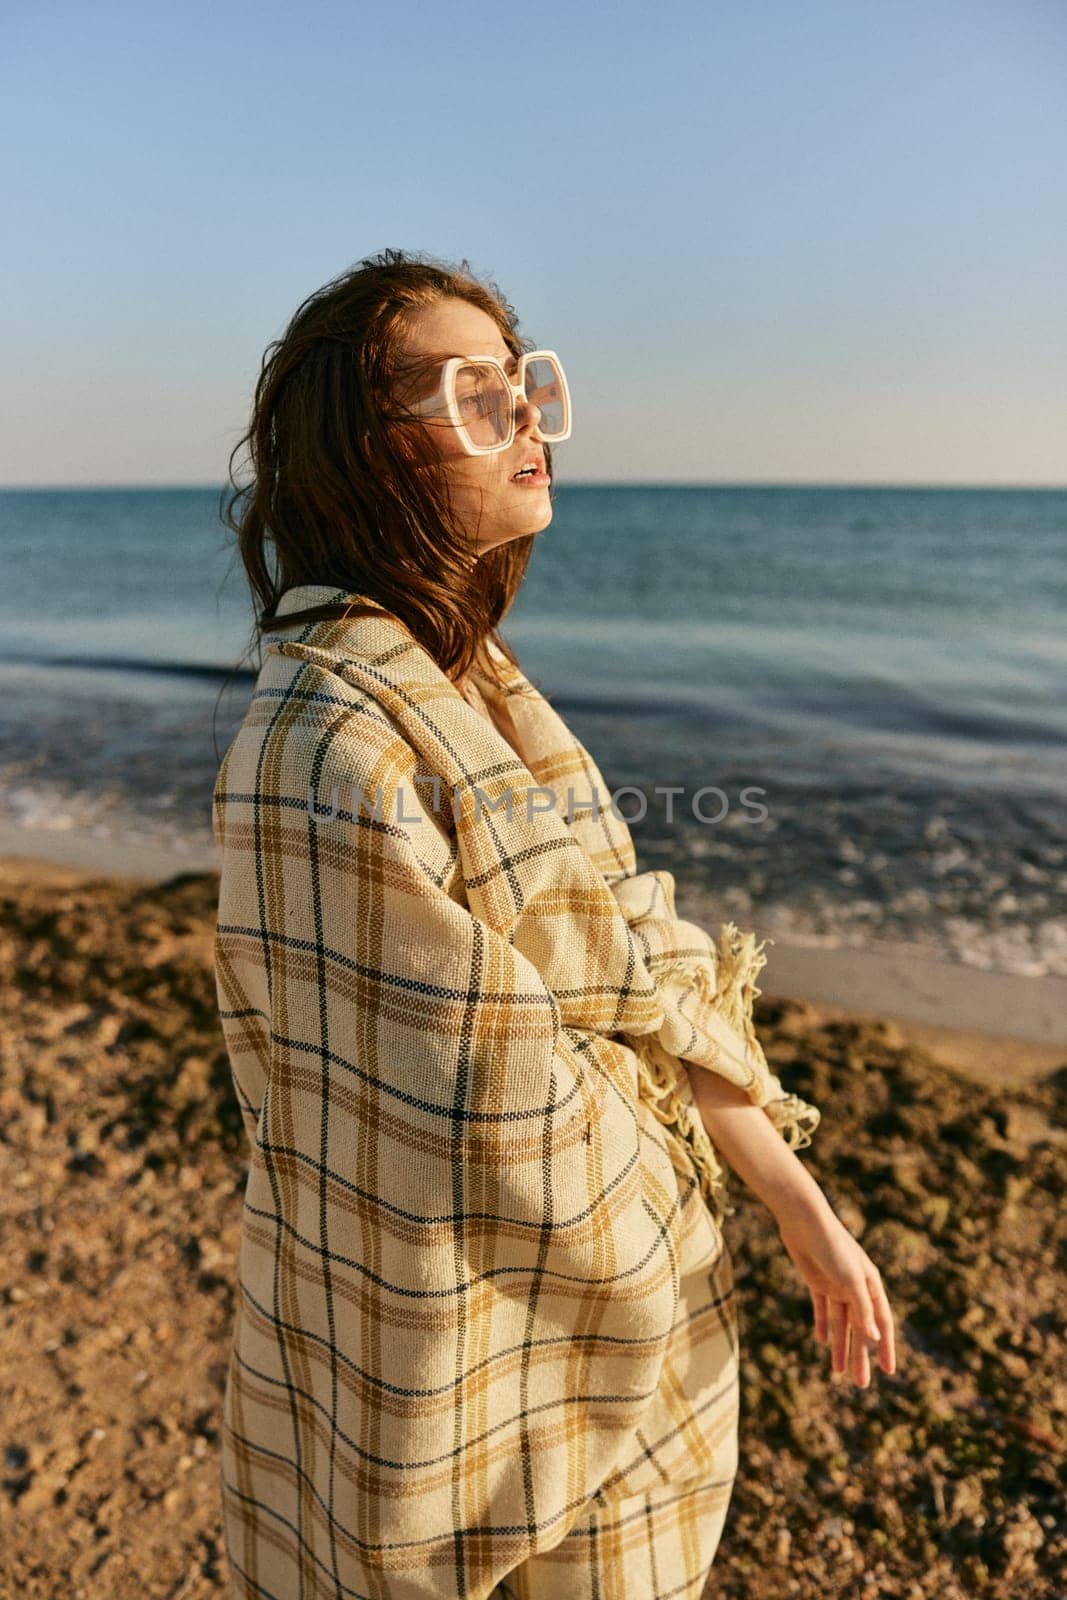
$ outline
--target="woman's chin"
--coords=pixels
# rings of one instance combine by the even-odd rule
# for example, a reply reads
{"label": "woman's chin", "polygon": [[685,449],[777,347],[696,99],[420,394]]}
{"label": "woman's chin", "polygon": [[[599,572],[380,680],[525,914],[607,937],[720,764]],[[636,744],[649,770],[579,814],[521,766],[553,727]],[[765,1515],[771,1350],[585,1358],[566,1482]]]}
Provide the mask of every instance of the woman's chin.
{"label": "woman's chin", "polygon": [[548,487],[543,490],[538,492],[535,497],[531,490],[530,495],[533,502],[527,510],[527,515],[522,519],[526,533],[542,531],[551,522],[553,515],[553,506]]}
{"label": "woman's chin", "polygon": [[528,538],[540,532],[549,525],[552,519],[552,509],[549,505],[542,516],[535,518],[527,517],[520,523],[513,522],[509,528],[480,537],[478,541],[478,555],[483,554],[487,551],[518,539]]}
{"label": "woman's chin", "polygon": [[493,537],[492,543],[501,543],[512,539],[528,537],[541,531],[549,525],[553,516],[553,507],[547,491],[543,494],[537,494],[536,503],[522,508],[522,514],[509,517],[507,531],[501,530],[500,534]]}

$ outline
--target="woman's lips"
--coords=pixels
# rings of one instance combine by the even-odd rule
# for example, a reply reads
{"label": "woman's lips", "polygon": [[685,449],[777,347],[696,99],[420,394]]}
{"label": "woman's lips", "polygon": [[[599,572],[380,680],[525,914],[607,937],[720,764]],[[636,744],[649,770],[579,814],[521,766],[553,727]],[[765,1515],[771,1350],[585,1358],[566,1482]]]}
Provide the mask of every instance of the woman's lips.
{"label": "woman's lips", "polygon": [[551,482],[550,474],[544,472],[534,472],[511,480],[515,486],[522,488],[539,487],[548,487]]}

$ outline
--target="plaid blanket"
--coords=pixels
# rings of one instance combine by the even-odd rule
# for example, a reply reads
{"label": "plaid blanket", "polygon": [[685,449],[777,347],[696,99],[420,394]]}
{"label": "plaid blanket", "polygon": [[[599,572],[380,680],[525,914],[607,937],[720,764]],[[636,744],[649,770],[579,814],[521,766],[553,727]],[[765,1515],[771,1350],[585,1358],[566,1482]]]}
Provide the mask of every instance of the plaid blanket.
{"label": "plaid blanket", "polygon": [[[219,769],[213,813],[222,871],[215,955],[221,1021],[249,1143],[237,1308],[224,1411],[222,1482],[227,1548],[239,1596],[485,1596],[528,1557],[558,1545],[597,1498],[706,1477],[722,1420],[661,1389],[686,1285],[723,1257],[724,1176],[697,1113],[682,1058],[740,1083],[796,1147],[808,1142],[819,1112],[786,1092],[768,1067],[750,1021],[763,947],[728,923],[715,938],[676,916],[670,872],[637,872],[632,840],[591,757],[524,674],[500,657],[524,760],[468,702],[398,620],[382,610],[372,617],[295,626],[268,648],[247,714]],[[306,585],[285,595],[283,612],[346,598],[341,590]]]}

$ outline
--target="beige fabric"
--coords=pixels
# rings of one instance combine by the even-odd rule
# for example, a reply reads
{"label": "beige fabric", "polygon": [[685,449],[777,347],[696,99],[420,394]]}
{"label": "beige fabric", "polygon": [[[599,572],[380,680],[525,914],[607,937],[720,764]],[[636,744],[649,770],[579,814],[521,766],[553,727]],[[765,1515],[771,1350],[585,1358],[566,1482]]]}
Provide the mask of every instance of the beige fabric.
{"label": "beige fabric", "polygon": [[[662,1556],[626,1595],[697,1593],[719,1535],[708,1493],[724,1515],[736,1462],[736,1319],[721,1226],[724,1185],[678,1054],[740,1082],[797,1145],[807,1140],[819,1114],[782,1090],[750,1029],[758,950],[729,924],[716,940],[675,916],[670,873],[637,873],[632,841],[590,756],[524,675],[510,668],[508,698],[524,761],[392,617],[297,626],[268,650],[247,715],[219,770],[214,825],[222,856],[216,960],[220,1015],[250,1144],[237,1309],[224,1412],[222,1475],[226,1537],[236,1595],[291,1600],[336,1594],[486,1599],[500,1583],[533,1600],[541,1572],[587,1548],[593,1526],[637,1505]],[[342,598],[341,591],[306,586],[285,596],[283,612]],[[661,1503],[665,1486],[704,1492],[681,1511]]]}

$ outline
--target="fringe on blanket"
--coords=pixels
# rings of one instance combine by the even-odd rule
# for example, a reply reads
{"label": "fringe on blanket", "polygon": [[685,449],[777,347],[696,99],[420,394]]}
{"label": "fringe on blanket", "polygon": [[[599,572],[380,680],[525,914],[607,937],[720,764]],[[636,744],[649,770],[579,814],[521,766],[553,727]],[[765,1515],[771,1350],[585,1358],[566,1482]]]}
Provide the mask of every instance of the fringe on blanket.
{"label": "fringe on blanket", "polygon": [[[679,1095],[679,1073],[685,1070],[684,1063],[666,1051],[652,1035],[643,1035],[630,1040],[639,1060],[639,1079],[642,1095],[666,1130],[672,1163],[684,1178],[696,1170],[705,1200],[718,1219],[733,1214],[734,1209],[728,1202],[727,1178],[695,1104],[691,1107]],[[755,982],[766,963],[765,946],[774,940],[757,941],[754,932],[743,933],[734,922],[722,923],[716,946],[716,989],[712,995],[702,981],[705,1001],[746,1041],[756,1063],[770,1072],[753,1023],[754,1000],[762,993]],[[808,1146],[820,1119],[819,1110],[791,1094],[765,1103],[765,1111],[789,1147],[795,1150]],[[753,1067],[753,1082],[759,1074]],[[704,979],[703,968],[697,976]]]}
{"label": "fringe on blanket", "polygon": [[634,1036],[631,1042],[638,1058],[639,1093],[666,1130],[668,1148],[672,1164],[681,1177],[688,1180],[696,1170],[702,1194],[710,1210],[719,1219],[732,1214],[734,1209],[729,1203],[726,1176],[698,1111],[679,1096],[679,1073],[685,1070],[683,1062],[668,1053],[652,1035]]}
{"label": "fringe on blanket", "polygon": [[[733,922],[722,924],[717,949],[717,993],[712,1002],[735,1030],[742,1033],[757,1060],[769,1071],[765,1056],[754,1029],[753,1014],[755,1000],[762,992],[754,981],[766,964],[765,944],[775,942],[767,938],[757,945],[753,933],[742,934]],[[777,1130],[791,1149],[798,1150],[810,1145],[821,1118],[819,1109],[791,1093],[765,1103],[764,1109]]]}
{"label": "fringe on blanket", "polygon": [[738,1033],[742,1034],[759,1060],[766,1062],[753,1025],[754,1000],[762,993],[755,981],[769,959],[763,952],[766,944],[775,942],[767,938],[757,944],[754,932],[742,933],[733,921],[721,925],[716,951],[716,992],[710,1003]]}

